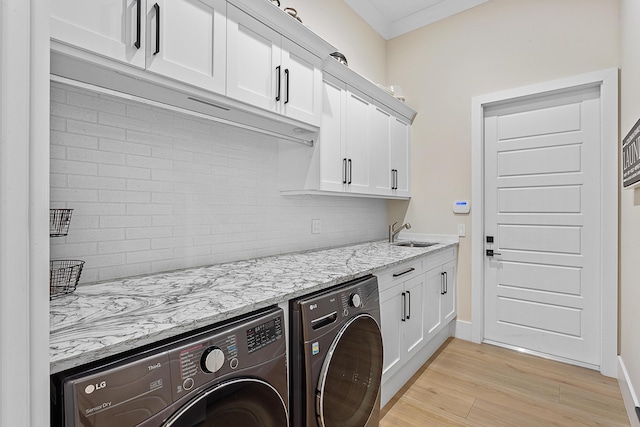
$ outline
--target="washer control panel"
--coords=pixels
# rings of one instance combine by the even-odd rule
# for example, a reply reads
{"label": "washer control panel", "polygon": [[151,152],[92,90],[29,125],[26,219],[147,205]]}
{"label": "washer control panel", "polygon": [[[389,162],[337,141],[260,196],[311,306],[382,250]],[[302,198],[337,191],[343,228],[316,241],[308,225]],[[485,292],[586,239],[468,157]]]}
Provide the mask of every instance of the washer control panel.
{"label": "washer control panel", "polygon": [[315,294],[298,301],[293,307],[294,310],[300,310],[302,317],[303,332],[305,341],[315,340],[326,332],[327,328],[333,328],[342,321],[362,312],[368,312],[378,304],[378,291],[377,278],[373,276],[368,276],[342,286]]}

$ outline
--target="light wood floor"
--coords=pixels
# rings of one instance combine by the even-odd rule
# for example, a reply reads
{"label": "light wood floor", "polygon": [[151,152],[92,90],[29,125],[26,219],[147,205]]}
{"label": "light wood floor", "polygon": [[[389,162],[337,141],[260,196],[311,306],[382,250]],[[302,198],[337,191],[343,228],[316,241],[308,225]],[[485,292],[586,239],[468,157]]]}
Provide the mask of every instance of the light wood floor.
{"label": "light wood floor", "polygon": [[602,376],[599,372],[548,360],[485,344],[480,345],[456,339],[450,339],[382,410],[380,427],[477,426],[497,427],[502,426],[603,426],[610,427],[630,425],[616,379]]}

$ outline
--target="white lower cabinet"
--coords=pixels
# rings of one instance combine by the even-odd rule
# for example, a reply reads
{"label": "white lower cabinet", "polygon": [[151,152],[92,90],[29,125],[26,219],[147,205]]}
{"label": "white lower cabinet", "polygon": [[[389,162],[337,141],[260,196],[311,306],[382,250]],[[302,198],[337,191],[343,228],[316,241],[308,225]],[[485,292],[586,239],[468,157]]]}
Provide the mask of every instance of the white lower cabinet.
{"label": "white lower cabinet", "polygon": [[405,361],[420,349],[425,339],[425,332],[423,320],[424,313],[423,308],[425,284],[425,279],[420,261],[419,266],[415,263],[404,265],[394,269],[391,275],[391,280],[379,281],[382,330],[384,349],[383,377],[392,375],[402,367]]}
{"label": "white lower cabinet", "polygon": [[381,405],[385,405],[442,344],[452,334],[449,326],[456,316],[456,261],[457,249],[453,247],[435,253],[426,255],[419,260],[406,263],[378,273],[381,313],[381,325],[384,349],[383,379]]}

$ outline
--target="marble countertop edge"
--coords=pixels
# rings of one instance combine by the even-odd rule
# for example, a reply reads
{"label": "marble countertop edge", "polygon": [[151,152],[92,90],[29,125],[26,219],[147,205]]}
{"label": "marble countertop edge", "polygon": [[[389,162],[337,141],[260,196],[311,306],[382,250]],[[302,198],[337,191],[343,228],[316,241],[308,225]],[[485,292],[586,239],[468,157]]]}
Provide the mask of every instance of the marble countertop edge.
{"label": "marble countertop edge", "polygon": [[375,242],[247,260],[122,279],[81,286],[75,293],[53,301],[51,305],[50,370],[52,374],[217,323],[324,289],[457,245],[457,240],[437,238],[439,244],[428,248],[411,248],[393,247],[386,242]]}

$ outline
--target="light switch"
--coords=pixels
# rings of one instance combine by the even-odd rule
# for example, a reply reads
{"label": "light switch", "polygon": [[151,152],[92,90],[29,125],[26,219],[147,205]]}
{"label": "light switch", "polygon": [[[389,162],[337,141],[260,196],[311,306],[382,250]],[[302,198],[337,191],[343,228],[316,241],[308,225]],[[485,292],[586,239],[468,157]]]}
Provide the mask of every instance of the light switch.
{"label": "light switch", "polygon": [[312,231],[311,229],[312,234],[317,234],[321,233],[321,220],[319,219],[313,219],[312,222]]}
{"label": "light switch", "polygon": [[465,237],[466,233],[466,228],[465,224],[458,224],[458,236],[461,237]]}

